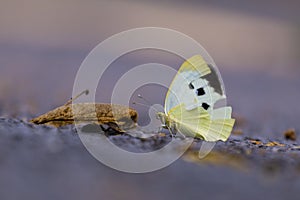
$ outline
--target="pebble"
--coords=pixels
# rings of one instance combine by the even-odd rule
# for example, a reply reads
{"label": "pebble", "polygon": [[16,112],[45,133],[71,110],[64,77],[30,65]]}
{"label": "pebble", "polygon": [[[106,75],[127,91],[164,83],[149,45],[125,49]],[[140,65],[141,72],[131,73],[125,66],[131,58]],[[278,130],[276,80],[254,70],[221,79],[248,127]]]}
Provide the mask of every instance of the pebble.
{"label": "pebble", "polygon": [[295,129],[289,129],[285,131],[284,134],[286,140],[289,140],[296,141],[297,137]]}

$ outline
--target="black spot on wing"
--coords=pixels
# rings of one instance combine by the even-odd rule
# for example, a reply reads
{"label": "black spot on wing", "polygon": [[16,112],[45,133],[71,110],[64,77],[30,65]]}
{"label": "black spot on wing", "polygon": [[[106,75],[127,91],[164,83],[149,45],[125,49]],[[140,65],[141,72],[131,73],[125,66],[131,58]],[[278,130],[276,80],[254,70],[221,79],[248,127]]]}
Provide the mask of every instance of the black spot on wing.
{"label": "black spot on wing", "polygon": [[202,107],[206,110],[210,107],[207,103],[202,103]]}
{"label": "black spot on wing", "polygon": [[205,92],[203,88],[199,88],[196,90],[196,94],[199,96],[201,96],[205,94]]}
{"label": "black spot on wing", "polygon": [[189,86],[190,89],[194,89],[194,87],[192,83],[190,83]]}

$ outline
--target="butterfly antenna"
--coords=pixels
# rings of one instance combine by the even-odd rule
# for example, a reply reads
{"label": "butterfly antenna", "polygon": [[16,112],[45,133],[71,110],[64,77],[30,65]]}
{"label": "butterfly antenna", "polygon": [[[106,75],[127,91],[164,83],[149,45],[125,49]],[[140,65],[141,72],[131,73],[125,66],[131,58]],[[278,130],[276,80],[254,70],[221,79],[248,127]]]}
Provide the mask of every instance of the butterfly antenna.
{"label": "butterfly antenna", "polygon": [[73,98],[72,98],[68,101],[64,104],[66,105],[71,104],[74,100],[78,98],[84,94],[87,95],[89,94],[89,90],[87,89],[81,92],[81,93],[77,95]]}
{"label": "butterfly antenna", "polygon": [[138,98],[142,99],[144,101],[150,106],[151,106],[151,103],[140,94],[136,95],[138,96]]}
{"label": "butterfly antenna", "polygon": [[150,108],[150,106],[149,105],[137,102],[133,102],[134,105],[139,105],[144,106]]}
{"label": "butterfly antenna", "polygon": [[141,105],[149,108],[152,107],[156,112],[160,112],[154,107],[153,107],[151,103],[140,94],[136,95],[139,96],[137,97],[143,100],[143,101],[147,103],[148,104],[136,103],[138,102],[133,102],[133,104]]}

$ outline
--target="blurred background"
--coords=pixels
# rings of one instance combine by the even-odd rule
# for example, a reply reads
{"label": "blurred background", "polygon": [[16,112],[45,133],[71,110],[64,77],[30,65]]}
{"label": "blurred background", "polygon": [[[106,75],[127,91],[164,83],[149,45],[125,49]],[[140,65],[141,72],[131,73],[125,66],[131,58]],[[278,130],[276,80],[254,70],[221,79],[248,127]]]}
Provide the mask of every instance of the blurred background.
{"label": "blurred background", "polygon": [[[222,75],[228,98],[228,102],[233,108],[234,115],[243,121],[241,126],[244,136],[253,136],[283,140],[283,131],[289,128],[300,130],[300,109],[299,104],[300,70],[299,66],[300,50],[300,0],[264,0],[258,1],[220,0],[203,1],[191,0],[155,0],[151,1],[139,0],[14,0],[0,0],[0,116],[26,119],[43,113],[63,104],[71,97],[75,75],[85,57],[97,44],[114,34],[133,28],[151,26],[169,28],[179,31],[193,38],[205,48],[214,60]],[[205,199],[267,199],[298,199],[299,182],[294,174],[278,181],[266,179],[254,170],[253,173],[242,173],[219,166],[212,166],[197,165],[179,160],[167,168],[151,174],[135,175],[120,173],[101,165],[88,154],[79,141],[66,129],[64,134],[47,129],[30,129],[16,123],[17,128],[1,129],[0,162],[1,199],[55,199],[59,197],[63,199],[98,199],[101,195],[109,199],[168,199],[192,199],[199,195]],[[115,62],[104,80],[99,83],[99,102],[109,102],[109,92],[120,74],[134,66],[145,62],[162,61],[178,69],[182,61],[169,55],[151,51],[146,54],[137,52]],[[164,93],[148,94],[144,95],[153,103],[163,103]],[[13,133],[22,132],[21,136],[7,135],[6,132]],[[52,133],[44,135],[45,130]],[[62,149],[57,151],[57,145]],[[254,166],[260,166],[255,161]]]}
{"label": "blurred background", "polygon": [[[236,0],[222,1],[218,0],[208,1],[170,1],[166,0],[158,1],[116,0],[112,1],[101,0],[71,0],[51,1],[43,0],[11,1],[0,0],[0,111],[1,115],[8,116],[28,117],[35,116],[64,103],[71,97],[73,83],[77,71],[82,61],[97,44],[112,35],[133,28],[151,26],[170,28],[184,33],[198,41],[209,53],[213,58],[222,74],[229,99],[229,103],[233,106],[235,112],[245,117],[267,121],[269,116],[274,121],[279,114],[278,121],[286,120],[281,130],[298,124],[295,118],[295,112],[299,112],[298,100],[299,94],[298,90],[299,84],[298,77],[300,73],[298,61],[300,54],[300,2],[295,0],[282,1],[272,0],[263,0],[259,2],[243,2]],[[103,81],[100,85],[108,90],[112,88],[111,83]],[[102,91],[100,101],[107,101],[108,97]],[[114,71],[117,72],[125,63],[119,62]],[[151,61],[160,54],[156,53],[146,61]],[[179,68],[180,62],[174,62],[174,68]],[[127,68],[134,66],[131,62]]]}

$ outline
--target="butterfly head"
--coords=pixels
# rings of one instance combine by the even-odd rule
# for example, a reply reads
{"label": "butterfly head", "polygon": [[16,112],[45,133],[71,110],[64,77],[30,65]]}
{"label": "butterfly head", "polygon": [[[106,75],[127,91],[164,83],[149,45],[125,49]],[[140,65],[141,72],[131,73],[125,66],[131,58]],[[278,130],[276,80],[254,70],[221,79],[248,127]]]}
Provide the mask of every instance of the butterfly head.
{"label": "butterfly head", "polygon": [[166,128],[170,126],[170,119],[169,118],[165,113],[161,112],[157,112],[157,114],[156,114],[158,119],[161,121],[163,127]]}

